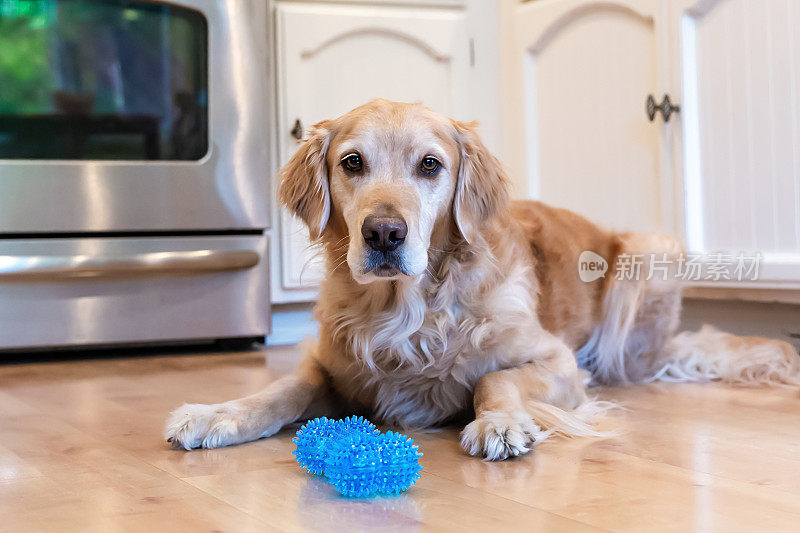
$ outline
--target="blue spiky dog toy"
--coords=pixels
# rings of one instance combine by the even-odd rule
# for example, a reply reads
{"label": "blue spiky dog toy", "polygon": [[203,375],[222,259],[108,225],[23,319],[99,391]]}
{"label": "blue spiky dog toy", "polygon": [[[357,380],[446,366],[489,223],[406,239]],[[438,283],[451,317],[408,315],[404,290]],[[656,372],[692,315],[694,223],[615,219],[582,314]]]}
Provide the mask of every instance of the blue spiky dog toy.
{"label": "blue spiky dog toy", "polygon": [[308,472],[318,474],[324,472],[326,479],[344,496],[361,498],[377,495],[393,495],[407,490],[416,483],[422,468],[418,460],[422,455],[409,437],[392,431],[381,435],[374,425],[360,417],[352,417],[340,421],[321,418],[310,421],[299,430],[294,441],[298,446],[294,454],[296,459]]}
{"label": "blue spiky dog toy", "polygon": [[325,460],[328,453],[327,445],[330,440],[335,441],[348,435],[364,435],[379,434],[377,428],[369,421],[361,417],[352,416],[341,420],[332,420],[325,417],[313,419],[301,427],[292,441],[298,446],[293,453],[298,463],[310,473],[320,475],[324,473]]}
{"label": "blue spiky dog toy", "polygon": [[325,462],[325,477],[344,496],[361,498],[373,496],[377,494],[388,495],[397,494],[409,489],[420,476],[419,453],[418,448],[409,437],[397,433],[390,432],[374,436],[353,435],[330,443],[330,449]]}

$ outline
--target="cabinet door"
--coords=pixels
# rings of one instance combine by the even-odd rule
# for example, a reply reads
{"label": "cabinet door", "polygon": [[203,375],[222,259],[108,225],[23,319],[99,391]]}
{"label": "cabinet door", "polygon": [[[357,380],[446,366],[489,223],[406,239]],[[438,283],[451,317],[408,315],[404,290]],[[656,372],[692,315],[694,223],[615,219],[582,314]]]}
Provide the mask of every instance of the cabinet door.
{"label": "cabinet door", "polygon": [[662,202],[668,205],[671,197],[668,159],[664,123],[649,123],[644,109],[648,93],[659,94],[663,76],[659,59],[664,32],[661,28],[660,2],[647,0],[543,0],[524,4],[517,9],[515,37],[517,52],[525,113],[518,131],[524,132],[524,144],[518,164],[526,168],[528,195],[554,205],[570,209],[614,230],[655,230],[670,227],[669,210],[662,209]]}
{"label": "cabinet door", "polygon": [[759,285],[786,286],[800,282],[800,29],[800,3],[796,0],[670,0],[672,35],[670,52],[673,68],[674,93],[680,94],[682,131],[676,132],[676,167],[682,170],[682,184],[685,192],[686,236],[689,248],[701,252],[761,253],[763,258]]}
{"label": "cabinet door", "polygon": [[[376,97],[408,102],[420,101],[438,112],[452,116],[464,115],[469,64],[469,47],[463,10],[423,8],[408,9],[391,7],[279,4],[276,15],[278,50],[279,109],[278,141],[281,165],[290,158],[298,144],[290,133],[297,121],[306,129],[320,120],[337,116]],[[312,258],[318,255],[308,247],[307,231],[285,210],[280,217],[281,263],[280,283],[283,300],[312,298],[321,270]]]}

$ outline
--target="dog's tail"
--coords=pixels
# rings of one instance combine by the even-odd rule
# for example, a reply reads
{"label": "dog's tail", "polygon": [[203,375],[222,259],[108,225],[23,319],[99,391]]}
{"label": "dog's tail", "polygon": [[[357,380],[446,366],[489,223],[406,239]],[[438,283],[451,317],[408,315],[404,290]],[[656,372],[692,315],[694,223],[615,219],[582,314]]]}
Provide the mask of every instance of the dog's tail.
{"label": "dog's tail", "polygon": [[665,348],[666,357],[663,365],[649,380],[674,381],[680,382],[717,380],[738,385],[763,385],[800,387],[800,356],[793,346],[787,342],[759,337],[741,337],[720,331],[709,325],[704,325],[698,332],[683,332],[671,339]]}
{"label": "dog's tail", "polygon": [[[679,321],[681,301],[681,287],[677,281],[635,279],[622,281],[611,279],[604,298],[601,325],[596,328],[588,342],[576,353],[580,366],[590,371],[595,383],[616,383],[660,381],[718,381],[742,385],[800,386],[800,355],[789,342],[759,337],[741,337],[720,331],[706,324],[697,332],[685,332],[675,335]],[[625,234],[621,240],[620,253],[633,253],[640,249],[662,250],[672,257],[681,250],[679,242],[667,238],[637,234]]]}
{"label": "dog's tail", "polygon": [[624,282],[612,286],[604,302],[603,322],[594,332],[587,344],[577,352],[579,365],[591,372],[595,383],[618,383],[661,381],[687,382],[700,381],[718,381],[741,385],[763,385],[800,387],[800,356],[795,348],[788,342],[760,337],[743,337],[720,331],[707,324],[698,331],[675,334],[680,307],[680,289],[663,290],[640,282]]}
{"label": "dog's tail", "polygon": [[646,298],[641,295],[642,288],[629,283],[615,287],[607,300],[603,323],[596,329],[588,342],[577,353],[579,365],[592,373],[593,382],[606,384],[659,381],[690,382],[695,381],[718,381],[741,385],[800,386],[800,355],[790,343],[779,340],[751,336],[743,337],[723,332],[707,324],[695,332],[686,331],[674,336],[669,323],[676,319],[672,316],[679,307],[674,295],[662,294],[651,294]]}

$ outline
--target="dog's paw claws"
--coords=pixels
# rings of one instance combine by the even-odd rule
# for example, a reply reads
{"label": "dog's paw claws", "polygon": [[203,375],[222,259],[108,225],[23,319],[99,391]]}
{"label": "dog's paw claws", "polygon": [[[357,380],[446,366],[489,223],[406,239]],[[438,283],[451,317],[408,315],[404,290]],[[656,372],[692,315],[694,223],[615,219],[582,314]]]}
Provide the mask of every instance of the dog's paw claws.
{"label": "dog's paw claws", "polygon": [[196,448],[214,448],[238,442],[238,424],[230,410],[221,405],[185,404],[171,413],[165,429],[165,440],[175,448],[190,450]]}
{"label": "dog's paw claws", "polygon": [[490,461],[502,460],[529,452],[535,444],[543,440],[547,435],[533,420],[527,413],[521,412],[508,413],[500,412],[484,412],[475,420],[466,426],[461,434],[461,446],[469,455],[479,455]]}

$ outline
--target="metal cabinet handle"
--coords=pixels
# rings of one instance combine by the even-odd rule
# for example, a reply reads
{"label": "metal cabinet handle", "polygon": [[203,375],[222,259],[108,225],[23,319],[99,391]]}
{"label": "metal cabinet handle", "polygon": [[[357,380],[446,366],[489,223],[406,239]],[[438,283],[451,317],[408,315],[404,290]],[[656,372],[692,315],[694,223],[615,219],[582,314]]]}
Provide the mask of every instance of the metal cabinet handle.
{"label": "metal cabinet handle", "polygon": [[251,250],[217,251],[213,250],[193,250],[195,251],[159,252],[103,257],[85,255],[65,256],[34,256],[0,255],[0,282],[9,281],[17,281],[58,280],[92,278],[118,278],[142,275],[184,275],[244,269],[253,267],[259,263],[259,254]]}
{"label": "metal cabinet handle", "polygon": [[666,93],[661,104],[657,104],[653,95],[648,95],[646,102],[646,111],[650,122],[654,122],[657,111],[660,111],[665,122],[669,122],[670,118],[673,113],[680,113],[680,106],[672,103],[669,97]]}
{"label": "metal cabinet handle", "polygon": [[301,122],[299,118],[295,122],[292,129],[291,128],[290,134],[297,140],[301,140],[303,136],[303,127]]}

